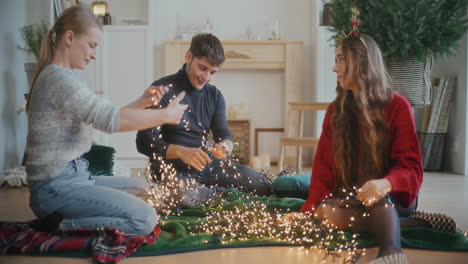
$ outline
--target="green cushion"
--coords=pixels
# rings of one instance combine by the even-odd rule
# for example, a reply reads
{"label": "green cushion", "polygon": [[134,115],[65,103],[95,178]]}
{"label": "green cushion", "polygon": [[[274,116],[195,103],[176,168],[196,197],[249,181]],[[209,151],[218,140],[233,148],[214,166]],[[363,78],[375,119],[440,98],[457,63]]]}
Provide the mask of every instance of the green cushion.
{"label": "green cushion", "polygon": [[113,174],[114,157],[115,149],[111,147],[107,146],[99,145],[92,145],[90,151],[82,155],[82,158],[86,159],[89,163],[88,169],[92,175],[103,175],[112,176]]}
{"label": "green cushion", "polygon": [[278,177],[273,183],[272,186],[273,193],[274,193],[280,197],[292,197],[306,199],[308,195],[308,191],[310,183],[311,174],[300,174],[296,175],[286,175]]}

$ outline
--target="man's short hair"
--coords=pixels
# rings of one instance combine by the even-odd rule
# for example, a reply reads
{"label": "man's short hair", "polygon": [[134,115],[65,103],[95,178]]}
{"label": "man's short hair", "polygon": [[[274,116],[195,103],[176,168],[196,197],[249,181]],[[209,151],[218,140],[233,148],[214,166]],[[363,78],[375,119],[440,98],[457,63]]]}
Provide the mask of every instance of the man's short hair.
{"label": "man's short hair", "polygon": [[220,40],[215,36],[210,33],[201,33],[203,34],[198,34],[193,37],[191,43],[189,50],[193,57],[206,57],[212,65],[218,66],[222,65],[225,60],[224,54],[224,50]]}

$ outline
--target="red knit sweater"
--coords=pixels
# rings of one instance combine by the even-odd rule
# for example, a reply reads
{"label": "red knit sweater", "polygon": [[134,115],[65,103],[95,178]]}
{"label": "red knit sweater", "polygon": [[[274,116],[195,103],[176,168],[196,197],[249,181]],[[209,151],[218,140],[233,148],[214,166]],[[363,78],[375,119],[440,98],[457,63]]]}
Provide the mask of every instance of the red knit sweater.
{"label": "red knit sweater", "polygon": [[[423,178],[423,169],[419,143],[415,127],[410,103],[401,95],[394,93],[392,100],[385,109],[385,114],[387,118],[390,130],[391,150],[391,162],[392,166],[389,171],[384,177],[390,181],[392,188],[390,194],[393,200],[404,207],[409,207],[417,197]],[[318,204],[328,195],[334,191],[335,181],[335,177],[333,173],[334,163],[334,154],[332,144],[332,137],[333,131],[330,120],[333,108],[331,103],[327,110],[313,165],[308,198],[301,208],[301,212],[309,211],[314,212]]]}

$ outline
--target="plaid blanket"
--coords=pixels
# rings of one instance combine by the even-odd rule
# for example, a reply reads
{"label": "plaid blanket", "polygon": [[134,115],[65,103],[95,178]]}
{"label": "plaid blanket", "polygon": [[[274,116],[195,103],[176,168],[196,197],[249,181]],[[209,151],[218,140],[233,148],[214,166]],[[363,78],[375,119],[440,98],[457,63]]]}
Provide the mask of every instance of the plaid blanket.
{"label": "plaid blanket", "polygon": [[66,231],[62,231],[58,230],[52,233],[38,232],[31,228],[30,223],[6,222],[0,222],[0,254],[25,255],[40,254],[88,250],[91,250],[93,264],[105,264],[117,263],[134,252],[140,247],[155,242],[162,231],[157,225],[152,233],[146,236],[139,236],[127,234],[113,228],[85,229],[78,229]]}

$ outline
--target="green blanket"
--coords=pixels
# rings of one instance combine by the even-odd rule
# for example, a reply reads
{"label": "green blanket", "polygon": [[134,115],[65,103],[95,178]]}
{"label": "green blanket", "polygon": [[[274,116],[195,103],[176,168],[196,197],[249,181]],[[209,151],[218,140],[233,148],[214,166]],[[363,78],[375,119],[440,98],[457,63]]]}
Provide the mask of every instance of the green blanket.
{"label": "green blanket", "polygon": [[[211,214],[214,210],[220,210],[212,207],[197,207],[178,211],[179,216],[171,216],[161,219],[159,224],[162,230],[162,233],[158,241],[153,244],[142,247],[131,256],[154,256],[177,253],[219,248],[242,247],[277,246],[290,246],[293,244],[275,239],[268,238],[260,239],[250,239],[243,241],[233,241],[229,242],[223,241],[222,237],[218,234],[208,234],[204,233],[190,234],[198,226],[207,220],[207,216]],[[428,228],[402,228],[402,246],[406,248],[451,251],[468,251],[468,238],[459,233],[447,233]],[[305,200],[294,198],[262,197],[249,196],[233,190],[231,190],[222,194],[224,201],[222,208],[225,210],[231,210],[234,208],[242,208],[242,206],[254,200],[260,202],[269,210],[281,213],[285,213],[289,211],[298,211]],[[358,248],[365,248],[377,246],[370,236],[362,234],[357,238]],[[48,256],[89,257],[88,252],[52,254]]]}

